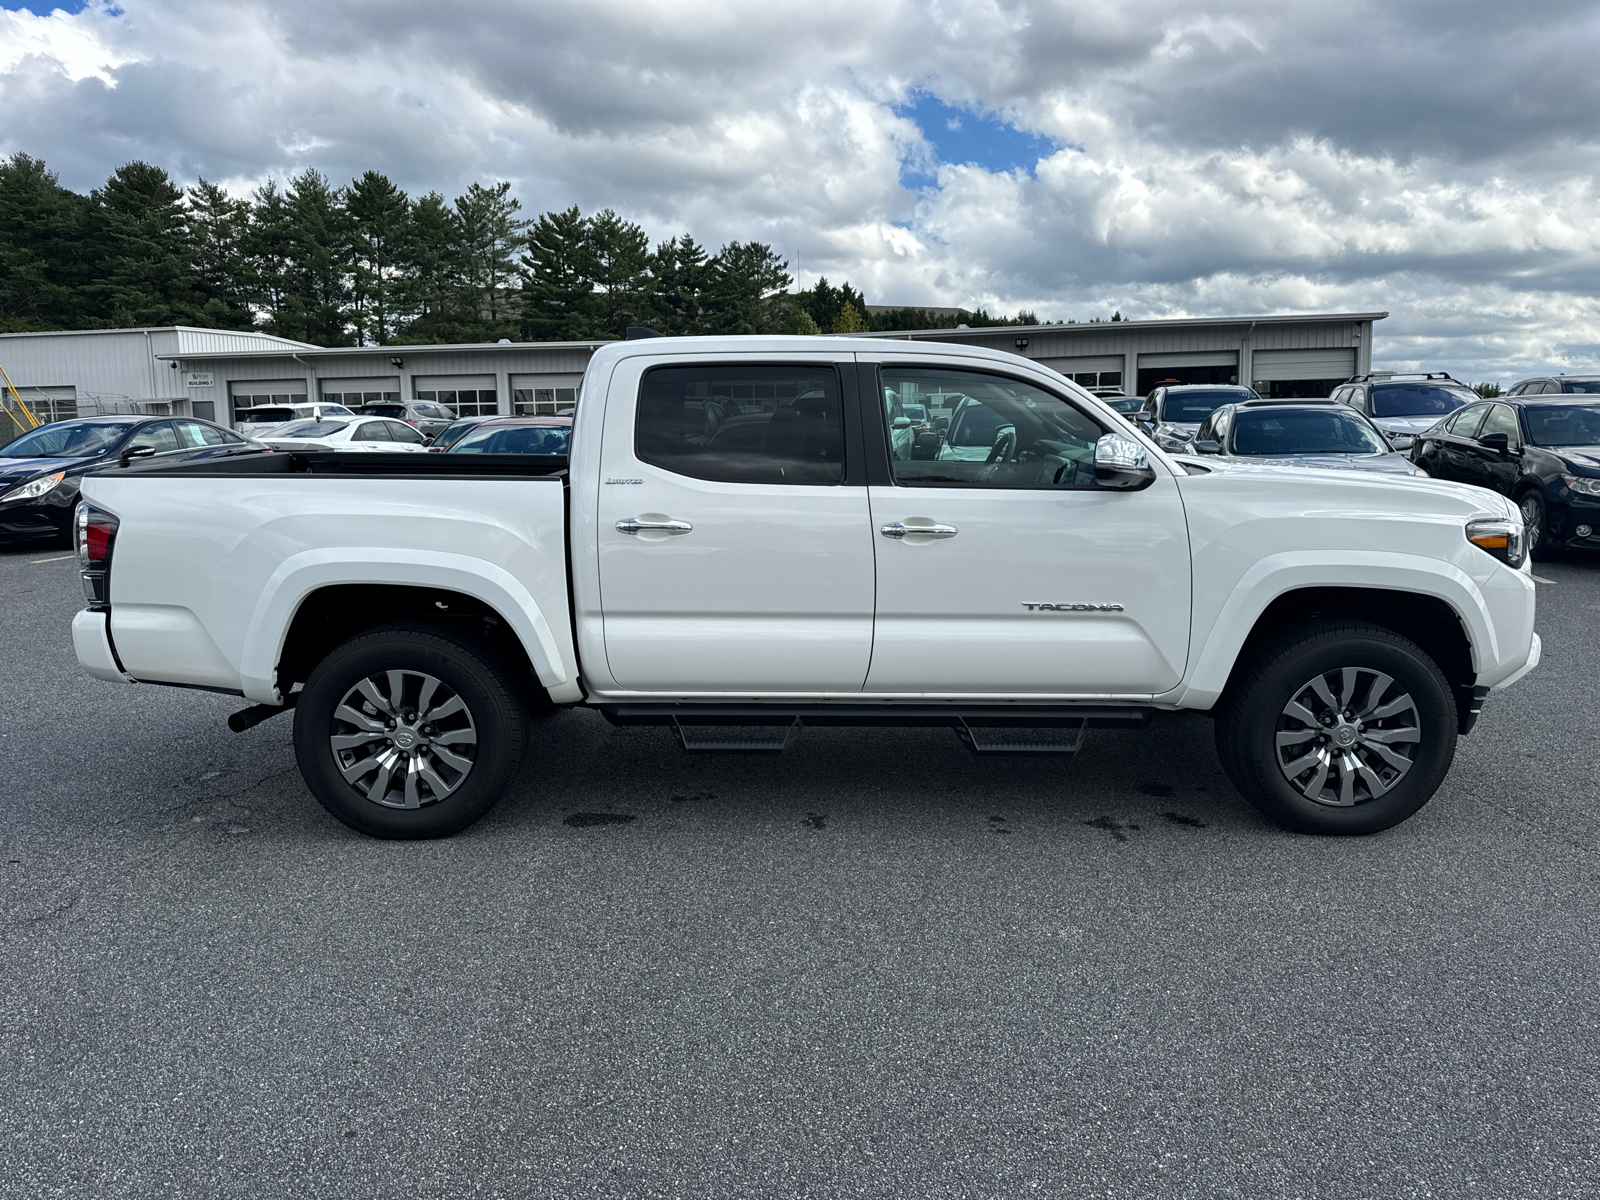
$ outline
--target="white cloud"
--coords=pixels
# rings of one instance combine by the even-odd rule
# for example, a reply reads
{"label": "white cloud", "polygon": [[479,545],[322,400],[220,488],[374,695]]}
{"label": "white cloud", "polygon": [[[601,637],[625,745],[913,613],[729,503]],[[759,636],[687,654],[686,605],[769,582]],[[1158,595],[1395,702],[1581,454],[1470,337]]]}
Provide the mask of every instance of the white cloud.
{"label": "white cloud", "polygon": [[[1483,0],[1354,0],[1340,7],[1220,0],[1199,13],[1177,0],[888,0],[647,3],[643,0],[487,0],[454,6],[420,0],[128,1],[43,17],[0,10],[0,149],[43,156],[72,187],[94,187],[120,162],[143,156],[186,180],[202,174],[240,188],[311,165],[340,180],[375,166],[411,190],[461,191],[472,179],[511,178],[527,209],[616,207],[661,237],[687,229],[708,243],[753,238],[774,242],[802,279],[849,277],[875,301],[1029,307],[1046,316],[1198,314],[1343,308],[1392,310],[1376,341],[1381,361],[1445,367],[1485,379],[1536,366],[1592,366],[1600,338],[1600,205],[1596,205],[1599,9],[1557,0],[1526,0],[1512,12]],[[931,141],[896,109],[917,89],[1052,138],[1062,149],[1011,172],[935,163]]]}

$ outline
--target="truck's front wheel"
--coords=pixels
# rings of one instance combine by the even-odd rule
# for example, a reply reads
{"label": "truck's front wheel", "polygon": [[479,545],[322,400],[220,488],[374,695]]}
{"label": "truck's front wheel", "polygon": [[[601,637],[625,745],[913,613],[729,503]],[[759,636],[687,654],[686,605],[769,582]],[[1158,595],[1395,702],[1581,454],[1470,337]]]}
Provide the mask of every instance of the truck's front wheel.
{"label": "truck's front wheel", "polygon": [[1318,621],[1295,627],[1260,648],[1242,670],[1216,715],[1216,745],[1225,770],[1244,796],[1272,821],[1291,829],[1309,833],[1366,834],[1389,828],[1416,813],[1438,789],[1453,759],[1457,720],[1453,694],[1439,667],[1415,644],[1389,630],[1357,621]]}
{"label": "truck's front wheel", "polygon": [[381,838],[414,839],[443,837],[460,831],[484,814],[513,780],[526,745],[527,714],[517,686],[482,643],[444,629],[408,624],[376,628],[337,647],[312,672],[296,703],[294,736],[297,760],[307,785],[332,815],[358,831]]}

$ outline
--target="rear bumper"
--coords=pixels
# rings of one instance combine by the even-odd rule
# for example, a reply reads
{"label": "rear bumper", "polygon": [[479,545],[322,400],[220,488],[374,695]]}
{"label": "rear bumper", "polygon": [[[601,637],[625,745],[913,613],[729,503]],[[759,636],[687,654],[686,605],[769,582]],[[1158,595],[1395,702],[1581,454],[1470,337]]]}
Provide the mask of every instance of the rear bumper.
{"label": "rear bumper", "polygon": [[107,613],[84,610],[75,615],[72,625],[73,644],[79,663],[88,674],[99,679],[115,682],[136,682],[123,671],[118,662],[110,639]]}

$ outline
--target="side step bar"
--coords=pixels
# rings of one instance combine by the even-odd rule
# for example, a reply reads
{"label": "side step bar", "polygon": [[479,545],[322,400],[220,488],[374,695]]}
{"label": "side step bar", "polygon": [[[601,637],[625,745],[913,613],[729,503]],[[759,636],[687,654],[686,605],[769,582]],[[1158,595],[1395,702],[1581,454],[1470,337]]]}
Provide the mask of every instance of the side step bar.
{"label": "side step bar", "polygon": [[974,753],[1048,753],[1070,755],[1080,750],[1087,728],[1141,729],[1155,710],[1137,707],[1062,705],[1048,706],[848,704],[776,705],[744,704],[627,703],[599,706],[602,713],[613,725],[669,725],[684,750],[715,752],[779,752],[788,747],[803,726],[950,727]]}

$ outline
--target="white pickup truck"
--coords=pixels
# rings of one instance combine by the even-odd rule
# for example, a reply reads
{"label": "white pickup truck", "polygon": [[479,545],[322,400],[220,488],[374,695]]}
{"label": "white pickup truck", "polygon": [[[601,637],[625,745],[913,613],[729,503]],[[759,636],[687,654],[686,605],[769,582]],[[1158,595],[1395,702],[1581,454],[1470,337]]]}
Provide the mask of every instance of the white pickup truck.
{"label": "white pickup truck", "polygon": [[[1087,728],[1139,725],[1163,710],[1212,712],[1220,761],[1243,795],[1274,821],[1305,832],[1372,833],[1408,818],[1435,793],[1486,695],[1536,666],[1535,603],[1517,508],[1492,492],[1429,480],[1229,463],[1170,455],[1104,403],[1049,369],[1008,354],[945,345],[842,338],[739,337],[629,340],[601,348],[585,374],[568,458],[267,453],[193,464],[130,464],[85,479],[77,537],[88,606],[72,625],[79,661],[96,678],[217,690],[256,702],[229,721],[238,730],[292,706],[297,760],[311,792],[342,822],[380,838],[430,838],[460,831],[493,805],[536,739],[533,723],[556,706],[593,705],[614,722],[670,724],[686,749],[781,750],[803,725],[950,726],[976,751],[1074,751]],[[942,412],[961,414],[964,446],[949,450]],[[988,452],[968,452],[981,424]]]}

